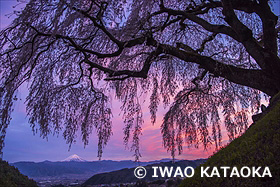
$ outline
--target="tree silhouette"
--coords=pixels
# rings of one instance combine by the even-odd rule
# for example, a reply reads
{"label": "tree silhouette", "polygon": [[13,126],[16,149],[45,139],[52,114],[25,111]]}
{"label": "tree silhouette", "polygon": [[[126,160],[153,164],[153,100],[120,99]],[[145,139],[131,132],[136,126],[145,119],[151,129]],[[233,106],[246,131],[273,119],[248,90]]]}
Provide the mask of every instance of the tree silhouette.
{"label": "tree silhouette", "polygon": [[135,153],[136,159],[139,159],[139,137],[143,120],[141,105],[139,98],[145,92],[150,98],[151,123],[155,123],[157,110],[160,103],[169,108],[164,118],[161,128],[165,148],[175,157],[176,152],[182,153],[183,143],[197,147],[200,143],[206,148],[213,142],[218,148],[221,143],[221,124],[225,124],[230,141],[248,128],[248,115],[259,110],[261,94],[273,97],[280,89],[279,28],[276,15],[271,11],[270,2],[266,0],[149,0],[79,0],[44,0],[40,1],[30,0],[26,7],[8,28],[1,31],[0,44],[1,48],[0,83],[1,99],[0,103],[1,123],[0,151],[2,150],[6,129],[10,121],[13,103],[16,98],[16,90],[25,82],[29,82],[29,94],[26,100],[29,122],[34,130],[39,129],[41,136],[45,137],[49,134],[63,131],[63,136],[70,145],[76,139],[77,130],[81,130],[83,142],[87,146],[90,133],[95,129],[98,135],[98,156],[101,157],[103,149],[112,133],[111,125],[110,95],[114,94],[122,103],[122,109],[124,117],[124,141],[126,145],[132,140],[132,149]]}

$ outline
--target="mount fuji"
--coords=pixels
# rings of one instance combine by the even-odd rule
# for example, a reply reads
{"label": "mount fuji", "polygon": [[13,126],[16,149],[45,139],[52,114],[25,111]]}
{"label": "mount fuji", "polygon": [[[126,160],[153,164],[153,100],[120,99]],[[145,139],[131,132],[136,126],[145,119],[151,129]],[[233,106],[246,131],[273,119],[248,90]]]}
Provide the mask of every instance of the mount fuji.
{"label": "mount fuji", "polygon": [[61,161],[64,162],[88,162],[77,155],[78,154],[74,154],[70,156],[63,160]]}

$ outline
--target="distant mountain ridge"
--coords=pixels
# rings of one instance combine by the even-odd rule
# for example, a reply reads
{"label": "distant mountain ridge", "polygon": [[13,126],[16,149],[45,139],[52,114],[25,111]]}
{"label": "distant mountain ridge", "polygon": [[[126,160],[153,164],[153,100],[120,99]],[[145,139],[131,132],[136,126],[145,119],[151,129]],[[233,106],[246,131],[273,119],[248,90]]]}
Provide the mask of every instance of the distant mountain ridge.
{"label": "distant mountain ridge", "polygon": [[[61,161],[53,162],[49,161],[37,162],[20,162],[10,163],[14,166],[19,169],[20,172],[36,180],[36,178],[67,177],[75,175],[76,177],[81,178],[87,179],[92,176],[96,174],[118,170],[125,168],[131,168],[136,167],[139,165],[145,166],[150,164],[154,164],[158,163],[165,162],[172,160],[173,159],[166,159],[158,160],[147,162],[135,162],[131,160],[119,161],[106,160],[98,161],[87,161],[83,159],[77,155],[71,156]],[[175,160],[176,163],[179,160]]]}

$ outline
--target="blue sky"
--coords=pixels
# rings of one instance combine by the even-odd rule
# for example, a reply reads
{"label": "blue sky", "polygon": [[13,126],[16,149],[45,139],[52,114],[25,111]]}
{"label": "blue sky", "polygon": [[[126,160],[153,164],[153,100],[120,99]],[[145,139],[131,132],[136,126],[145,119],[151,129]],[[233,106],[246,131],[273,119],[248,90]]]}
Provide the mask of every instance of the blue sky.
{"label": "blue sky", "polygon": [[[6,136],[3,159],[10,162],[23,161],[42,161],[46,160],[57,161],[62,160],[72,154],[77,154],[87,160],[97,160],[97,139],[94,132],[88,145],[85,149],[78,135],[77,142],[72,147],[70,151],[68,151],[68,147],[61,135],[57,136],[49,136],[48,141],[46,139],[42,139],[38,133],[34,135],[27,121],[24,103],[25,97],[27,94],[25,85],[19,89],[19,96],[20,100],[15,104],[15,108],[10,126],[8,128]],[[164,158],[171,157],[162,146],[162,141],[160,131],[160,125],[161,119],[164,114],[165,110],[161,109],[158,114],[158,122],[154,126],[150,124],[149,116],[148,112],[144,112],[145,119],[145,123],[143,127],[143,134],[141,137],[141,145],[142,161],[154,160]],[[123,144],[123,135],[122,128],[124,127],[122,121],[119,108],[120,104],[116,101],[113,102],[113,133],[114,133],[104,151],[103,158],[101,159],[120,160],[134,160],[133,153],[126,149]],[[8,17],[13,11],[23,8],[25,4],[21,4],[14,0],[0,0],[0,28],[4,29],[16,16]],[[201,149],[185,149],[183,155],[177,158],[186,159],[206,158],[212,153],[212,149],[206,152]],[[280,13],[280,1],[275,1],[274,11],[278,16]],[[143,105],[144,111],[148,111],[147,103]],[[14,5],[18,5],[14,9]]]}

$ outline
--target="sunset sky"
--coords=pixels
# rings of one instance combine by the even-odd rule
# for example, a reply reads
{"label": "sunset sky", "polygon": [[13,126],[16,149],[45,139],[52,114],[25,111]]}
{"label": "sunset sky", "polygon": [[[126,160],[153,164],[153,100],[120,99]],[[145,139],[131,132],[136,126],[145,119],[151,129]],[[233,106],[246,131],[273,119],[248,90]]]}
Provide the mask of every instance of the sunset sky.
{"label": "sunset sky", "polygon": [[[92,134],[91,139],[86,149],[81,141],[81,137],[78,135],[76,143],[72,147],[70,151],[68,151],[68,146],[62,136],[62,132],[59,136],[49,136],[48,140],[40,138],[40,134],[33,135],[31,128],[27,121],[24,101],[27,94],[27,90],[26,86],[21,87],[18,93],[20,100],[15,105],[11,123],[7,131],[4,150],[3,159],[10,162],[23,161],[33,161],[37,162],[46,160],[55,161],[60,161],[73,154],[77,154],[81,157],[89,161],[98,160],[97,155],[97,140],[95,132]],[[166,152],[162,145],[162,137],[160,131],[160,125],[162,121],[162,118],[167,109],[163,109],[162,105],[160,106],[158,114],[157,123],[153,126],[150,121],[150,115],[148,111],[148,102],[143,104],[144,125],[141,138],[141,161],[157,160],[164,158],[170,158],[170,154]],[[102,160],[134,160],[133,153],[129,149],[125,149],[123,142],[123,120],[119,110],[120,104],[118,101],[113,101],[112,105],[113,115],[113,135],[110,140],[103,153]],[[12,7],[19,3],[15,0],[0,0],[0,29],[6,28],[15,16],[8,18],[10,14],[16,9],[24,8],[24,2],[15,8]],[[206,158],[213,153],[213,150],[204,151],[202,147],[199,149],[190,148],[192,149],[185,148],[182,155],[175,157],[178,159],[190,159]],[[275,1],[275,13],[279,16],[280,1]],[[225,131],[223,129],[224,141],[228,138]],[[146,98],[147,102],[150,99]]]}
{"label": "sunset sky", "polygon": [[[22,161],[42,161],[46,160],[55,161],[59,161],[73,154],[77,154],[87,160],[98,160],[97,155],[97,140],[95,132],[91,136],[89,145],[85,149],[79,135],[77,141],[72,147],[70,151],[68,151],[68,146],[62,136],[62,132],[59,136],[49,136],[48,141],[40,137],[39,133],[34,135],[28,123],[28,119],[26,116],[24,101],[25,96],[27,93],[25,87],[22,87],[19,92],[19,96],[20,100],[15,104],[15,108],[10,126],[8,128],[5,141],[4,153],[3,158],[9,162]],[[141,152],[142,156],[141,161],[157,160],[164,158],[171,158],[169,152],[168,154],[162,145],[162,139],[160,131],[160,124],[165,111],[161,105],[157,122],[154,126],[150,122],[150,115],[148,111],[148,103],[146,102],[143,106],[144,124],[142,128],[143,135],[140,136],[141,142]],[[104,151],[102,159],[107,160],[134,160],[133,153],[128,149],[126,149],[123,143],[123,133],[122,129],[124,128],[122,116],[119,109],[120,103],[116,101],[112,102],[113,118],[113,135],[110,140]],[[181,156],[175,157],[178,159],[189,159],[206,158],[212,154],[213,150],[204,151],[203,149],[196,149],[194,148],[190,149],[186,148]]]}

